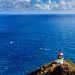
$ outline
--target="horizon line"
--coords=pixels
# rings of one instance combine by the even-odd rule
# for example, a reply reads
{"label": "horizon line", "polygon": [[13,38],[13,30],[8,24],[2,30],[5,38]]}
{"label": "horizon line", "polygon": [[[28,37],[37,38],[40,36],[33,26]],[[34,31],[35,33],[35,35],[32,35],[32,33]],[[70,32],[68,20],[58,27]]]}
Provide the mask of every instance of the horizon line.
{"label": "horizon line", "polygon": [[39,14],[37,15],[42,14],[75,14],[75,10],[38,10],[30,11],[32,10],[22,11],[20,13],[20,9],[19,11],[0,11],[0,15],[4,14],[7,15],[13,14],[14,15],[22,14],[25,15],[30,15],[28,14],[33,15]]}

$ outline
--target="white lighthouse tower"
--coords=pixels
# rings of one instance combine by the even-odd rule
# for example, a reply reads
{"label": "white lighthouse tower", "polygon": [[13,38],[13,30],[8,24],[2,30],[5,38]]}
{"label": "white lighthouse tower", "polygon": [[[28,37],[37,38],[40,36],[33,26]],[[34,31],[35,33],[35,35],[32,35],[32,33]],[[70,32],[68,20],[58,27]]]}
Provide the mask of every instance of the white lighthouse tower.
{"label": "white lighthouse tower", "polygon": [[60,64],[64,64],[64,61],[63,54],[64,53],[60,52],[58,54],[58,60],[57,58],[56,63]]}

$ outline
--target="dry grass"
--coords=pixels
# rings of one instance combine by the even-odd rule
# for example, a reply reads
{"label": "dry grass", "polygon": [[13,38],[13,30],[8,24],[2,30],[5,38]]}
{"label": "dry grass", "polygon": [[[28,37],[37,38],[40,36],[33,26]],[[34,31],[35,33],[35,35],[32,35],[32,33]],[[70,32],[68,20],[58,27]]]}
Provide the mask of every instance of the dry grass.
{"label": "dry grass", "polygon": [[27,75],[75,75],[75,64],[74,64],[69,60],[65,60],[63,65],[57,64],[54,63],[54,62],[46,64],[42,66],[35,71]]}

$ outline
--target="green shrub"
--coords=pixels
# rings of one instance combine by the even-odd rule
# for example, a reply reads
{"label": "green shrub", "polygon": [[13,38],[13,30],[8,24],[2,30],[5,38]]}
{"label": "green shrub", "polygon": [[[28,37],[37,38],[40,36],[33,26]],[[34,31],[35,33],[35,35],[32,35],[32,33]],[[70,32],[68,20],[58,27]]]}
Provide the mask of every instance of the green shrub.
{"label": "green shrub", "polygon": [[64,60],[67,62],[71,64],[73,64],[73,62],[69,60]]}

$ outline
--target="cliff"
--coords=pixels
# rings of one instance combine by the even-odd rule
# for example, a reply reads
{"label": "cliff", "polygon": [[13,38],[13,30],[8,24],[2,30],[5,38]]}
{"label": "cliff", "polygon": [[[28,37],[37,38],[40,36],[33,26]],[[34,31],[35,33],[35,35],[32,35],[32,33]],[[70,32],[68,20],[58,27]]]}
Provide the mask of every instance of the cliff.
{"label": "cliff", "polygon": [[42,66],[36,70],[26,75],[75,75],[75,64],[74,64],[69,60],[64,60],[64,64],[63,65],[59,64],[57,64],[54,62],[49,63]]}

